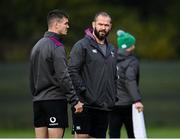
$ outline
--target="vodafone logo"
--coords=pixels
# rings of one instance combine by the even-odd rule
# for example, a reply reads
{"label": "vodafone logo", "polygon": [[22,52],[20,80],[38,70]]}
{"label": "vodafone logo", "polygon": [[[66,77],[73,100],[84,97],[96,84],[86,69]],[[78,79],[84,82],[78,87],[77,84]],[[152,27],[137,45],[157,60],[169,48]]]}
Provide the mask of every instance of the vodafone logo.
{"label": "vodafone logo", "polygon": [[50,117],[50,121],[51,123],[55,123],[56,122],[56,118],[54,117]]}

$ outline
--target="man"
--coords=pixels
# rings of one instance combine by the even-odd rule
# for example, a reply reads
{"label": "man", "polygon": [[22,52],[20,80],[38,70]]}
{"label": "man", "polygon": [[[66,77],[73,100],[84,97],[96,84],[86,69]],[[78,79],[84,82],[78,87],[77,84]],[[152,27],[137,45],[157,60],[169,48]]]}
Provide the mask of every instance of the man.
{"label": "man", "polygon": [[68,22],[68,16],[63,12],[56,9],[49,12],[47,16],[48,30],[45,34],[43,38],[39,40],[33,48],[31,53],[30,62],[30,79],[31,91],[33,98],[34,123],[35,128],[35,132],[36,138],[62,138],[64,133],[65,128],[68,126],[67,107],[67,97],[70,102],[75,109],[76,114],[77,113],[82,111],[82,102],[81,104],[78,97],[77,97],[73,87],[72,82],[69,75],[67,66],[66,61],[66,56],[63,43],[62,45],[61,36],[66,35],[69,27]]}
{"label": "man", "polygon": [[109,132],[110,138],[120,138],[122,125],[124,124],[127,132],[128,138],[135,138],[134,133],[133,127],[132,104],[139,112],[143,111],[143,105],[141,102],[141,97],[138,85],[139,83],[139,62],[137,58],[133,55],[133,52],[135,48],[135,37],[130,34],[121,30],[120,29],[117,33],[117,41],[118,45],[117,58],[117,73],[118,77],[117,84],[117,98],[114,109],[110,112],[109,123]]}
{"label": "man", "polygon": [[77,114],[73,112],[73,126],[76,138],[87,138],[91,137],[100,138],[106,138],[106,132],[108,124],[108,112],[114,104],[115,100],[115,78],[116,74],[115,73],[116,69],[115,60],[114,50],[113,46],[108,43],[106,39],[111,29],[111,17],[105,12],[100,12],[95,15],[94,21],[92,23],[92,29],[88,28],[85,32],[85,37],[77,42],[73,47],[70,54],[69,69],[70,75],[77,92],[81,100],[84,104],[84,108],[82,113]]}

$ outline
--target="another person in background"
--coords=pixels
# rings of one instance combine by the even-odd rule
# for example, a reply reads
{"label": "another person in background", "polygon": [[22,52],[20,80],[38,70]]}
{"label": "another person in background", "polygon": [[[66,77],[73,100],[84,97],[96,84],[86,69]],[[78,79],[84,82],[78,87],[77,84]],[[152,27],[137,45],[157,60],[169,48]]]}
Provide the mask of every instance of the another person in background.
{"label": "another person in background", "polygon": [[77,92],[80,99],[84,104],[84,108],[82,113],[77,114],[73,112],[73,123],[75,135],[76,138],[87,138],[91,137],[100,138],[105,138],[108,125],[108,111],[114,106],[116,93],[115,85],[116,69],[115,56],[114,51],[114,47],[108,43],[106,38],[110,32],[112,24],[111,23],[111,17],[105,12],[100,12],[95,15],[94,20],[92,23],[92,28],[87,29],[85,32],[85,37],[78,41],[73,47],[71,51],[70,56],[69,69],[72,80]]}
{"label": "another person in background", "polygon": [[74,90],[68,71],[66,60],[66,54],[64,49],[64,45],[62,43],[62,36],[67,34],[67,31],[69,27],[68,16],[63,12],[56,9],[49,12],[47,16],[48,30],[44,35],[44,37],[39,40],[33,48],[31,53],[30,60],[30,79],[31,91],[33,98],[34,125],[35,129],[35,134],[36,138],[63,138],[65,128],[68,126],[67,105],[67,98],[75,109],[75,112],[81,112],[83,108],[82,105],[83,105],[80,101]]}
{"label": "another person in background", "polygon": [[137,58],[133,55],[133,52],[135,48],[135,38],[130,34],[121,30],[120,30],[118,31],[117,32],[117,41],[118,45],[117,58],[117,74],[118,78],[117,83],[117,99],[115,105],[112,112],[110,112],[109,121],[109,132],[110,138],[120,138],[121,134],[120,135],[122,125],[124,124],[127,132],[128,138],[134,138],[133,126],[132,113],[132,105],[135,104],[135,108],[139,111],[143,111],[143,105],[141,101],[141,97],[138,85],[139,85],[139,62]]}

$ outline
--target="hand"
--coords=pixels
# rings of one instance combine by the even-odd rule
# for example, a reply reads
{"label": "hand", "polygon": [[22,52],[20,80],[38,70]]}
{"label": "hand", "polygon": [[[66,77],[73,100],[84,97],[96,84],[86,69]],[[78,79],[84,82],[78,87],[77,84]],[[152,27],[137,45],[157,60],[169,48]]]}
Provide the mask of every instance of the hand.
{"label": "hand", "polygon": [[142,112],[144,108],[143,104],[140,102],[136,102],[135,104],[135,108],[139,111],[137,112]]}
{"label": "hand", "polygon": [[75,109],[75,113],[79,113],[83,111],[83,106],[84,104],[79,101],[78,102],[74,107]]}

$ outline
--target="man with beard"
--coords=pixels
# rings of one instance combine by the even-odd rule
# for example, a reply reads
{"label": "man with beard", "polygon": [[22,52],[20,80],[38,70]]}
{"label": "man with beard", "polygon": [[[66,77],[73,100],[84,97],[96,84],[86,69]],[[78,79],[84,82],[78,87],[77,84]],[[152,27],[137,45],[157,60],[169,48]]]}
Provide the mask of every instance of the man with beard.
{"label": "man with beard", "polygon": [[92,28],[85,29],[85,37],[77,42],[73,47],[70,54],[69,69],[70,74],[78,96],[80,97],[80,99],[84,104],[83,112],[77,114],[73,112],[73,129],[76,138],[87,138],[91,137],[100,138],[105,138],[108,124],[108,112],[113,106],[115,102],[116,91],[115,83],[116,69],[115,60],[114,47],[108,43],[106,38],[110,32],[112,24],[111,23],[111,17],[105,12],[100,12],[95,15],[94,21],[92,23]]}

